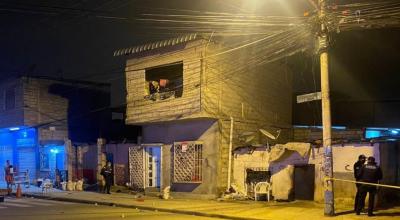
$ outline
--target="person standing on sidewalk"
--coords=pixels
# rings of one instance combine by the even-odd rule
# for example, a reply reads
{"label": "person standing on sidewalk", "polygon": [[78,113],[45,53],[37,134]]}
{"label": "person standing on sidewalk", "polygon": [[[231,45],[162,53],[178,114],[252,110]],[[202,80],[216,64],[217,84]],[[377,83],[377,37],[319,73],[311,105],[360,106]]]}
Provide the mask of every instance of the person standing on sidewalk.
{"label": "person standing on sidewalk", "polygon": [[110,190],[113,178],[113,174],[112,169],[111,162],[107,162],[107,165],[103,167],[100,174],[104,177],[105,183],[105,185],[103,191],[105,193],[110,194]]}
{"label": "person standing on sidewalk", "polygon": [[[353,167],[354,175],[355,180],[358,181],[360,180],[360,171],[363,166],[364,165],[366,160],[366,156],[364,155],[359,155],[358,160],[354,165]],[[361,184],[357,183],[356,184],[356,188],[357,188],[354,205],[354,211],[356,211],[358,206],[358,202],[360,195],[360,189]],[[362,209],[364,208],[363,206]]]}
{"label": "person standing on sidewalk", "polygon": [[[360,171],[360,180],[361,182],[372,183],[378,183],[378,181],[382,179],[382,172],[380,167],[376,164],[375,159],[374,157],[368,157],[367,162],[367,164],[362,167]],[[377,189],[376,186],[372,185],[362,184],[360,187],[360,195],[356,212],[357,215],[359,215],[361,211],[362,207],[364,207],[365,200],[367,193],[369,194],[368,209],[368,216],[374,216],[373,212],[374,204],[374,200]]]}
{"label": "person standing on sidewalk", "polygon": [[7,184],[7,189],[9,193],[10,193],[12,182],[13,184],[13,166],[11,165],[9,160],[6,160],[6,164],[4,168],[5,174],[5,180]]}

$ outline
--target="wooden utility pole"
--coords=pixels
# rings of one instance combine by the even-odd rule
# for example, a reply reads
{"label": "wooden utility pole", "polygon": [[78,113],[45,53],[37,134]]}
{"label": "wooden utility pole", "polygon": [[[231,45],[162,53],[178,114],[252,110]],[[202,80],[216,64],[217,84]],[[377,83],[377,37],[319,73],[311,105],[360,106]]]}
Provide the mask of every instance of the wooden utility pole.
{"label": "wooden utility pole", "polygon": [[322,119],[323,131],[324,162],[324,195],[325,205],[324,214],[328,216],[334,216],[334,203],[333,180],[331,179],[333,176],[333,160],[332,156],[331,135],[331,117],[330,100],[329,77],[329,68],[328,51],[329,43],[327,34],[327,30],[324,24],[325,16],[326,0],[319,0],[319,19],[321,23],[321,31],[318,37],[319,54],[320,58],[321,78]]}

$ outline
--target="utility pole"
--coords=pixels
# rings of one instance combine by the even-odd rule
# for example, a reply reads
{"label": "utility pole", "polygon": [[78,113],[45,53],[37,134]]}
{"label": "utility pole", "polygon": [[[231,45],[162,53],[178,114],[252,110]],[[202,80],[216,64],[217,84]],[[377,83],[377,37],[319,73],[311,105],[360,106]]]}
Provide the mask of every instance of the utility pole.
{"label": "utility pole", "polygon": [[334,203],[333,180],[331,179],[333,176],[333,160],[332,156],[331,135],[331,117],[330,100],[329,77],[329,68],[328,51],[329,43],[327,33],[328,31],[324,23],[325,18],[326,0],[318,0],[319,6],[319,11],[318,16],[321,23],[321,28],[320,33],[318,37],[319,54],[320,58],[321,78],[321,88],[322,110],[323,139],[324,157],[324,195],[325,205],[324,214],[327,216],[334,216]]}

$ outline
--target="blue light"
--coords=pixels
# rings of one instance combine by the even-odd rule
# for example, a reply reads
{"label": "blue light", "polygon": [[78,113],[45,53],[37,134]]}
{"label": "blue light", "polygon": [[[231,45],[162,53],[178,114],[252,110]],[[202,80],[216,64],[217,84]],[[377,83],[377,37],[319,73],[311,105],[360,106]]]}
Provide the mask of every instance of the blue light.
{"label": "blue light", "polygon": [[58,149],[50,149],[50,152],[54,154],[57,154],[59,152]]}
{"label": "blue light", "polygon": [[399,131],[395,130],[392,130],[390,131],[391,133],[392,134],[396,135],[399,134]]}
{"label": "blue light", "polygon": [[[306,128],[310,129],[314,128],[319,129],[323,129],[323,126],[316,126],[300,125],[295,125],[292,127],[297,128]],[[348,129],[344,126],[332,126],[332,129],[339,130],[345,130]]]}
{"label": "blue light", "polygon": [[17,131],[21,129],[18,127],[12,127],[8,129],[10,130],[8,131]]}
{"label": "blue light", "polygon": [[381,135],[381,131],[377,130],[366,130],[365,135],[366,138],[373,138],[380,137]]}

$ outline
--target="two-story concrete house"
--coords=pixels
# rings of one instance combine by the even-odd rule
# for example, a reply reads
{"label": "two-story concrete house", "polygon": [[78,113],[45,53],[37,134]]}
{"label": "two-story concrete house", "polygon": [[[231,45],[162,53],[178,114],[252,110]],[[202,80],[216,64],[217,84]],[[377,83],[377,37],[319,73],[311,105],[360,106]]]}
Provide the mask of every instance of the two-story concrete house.
{"label": "two-story concrete house", "polygon": [[[43,77],[18,77],[1,82],[0,87],[0,164],[5,164],[5,160],[10,160],[17,172],[24,172],[29,169],[29,178],[33,180],[39,177],[54,178],[56,169],[63,171],[69,171],[71,178],[73,165],[66,155],[75,155],[71,143],[94,142],[106,132],[111,115],[109,108],[110,102],[110,89],[108,84]],[[5,179],[0,176],[1,182]],[[5,175],[1,171],[0,175]]]}
{"label": "two-story concrete house", "polygon": [[228,189],[231,181],[232,150],[239,146],[266,142],[265,137],[258,130],[262,128],[274,132],[278,129],[282,130],[279,141],[286,142],[290,132],[284,128],[291,128],[292,108],[292,74],[283,62],[255,62],[256,45],[233,50],[223,45],[223,39],[218,42],[194,34],[116,51],[114,55],[129,55],[126,64],[127,113],[126,124],[143,125],[142,145],[130,148],[130,173],[131,184],[137,189],[157,189],[170,186],[173,192],[186,192],[215,196]]}

